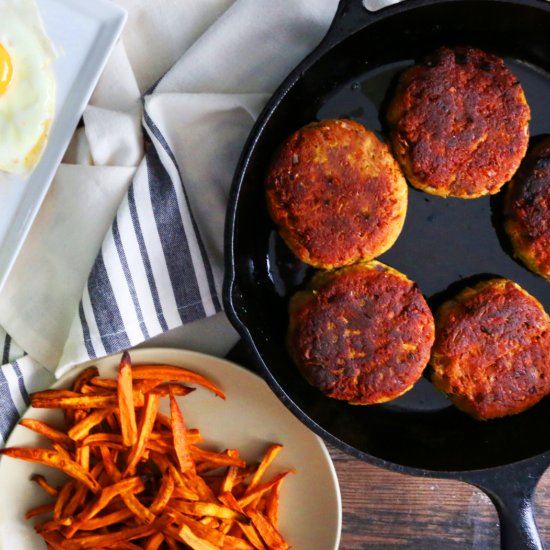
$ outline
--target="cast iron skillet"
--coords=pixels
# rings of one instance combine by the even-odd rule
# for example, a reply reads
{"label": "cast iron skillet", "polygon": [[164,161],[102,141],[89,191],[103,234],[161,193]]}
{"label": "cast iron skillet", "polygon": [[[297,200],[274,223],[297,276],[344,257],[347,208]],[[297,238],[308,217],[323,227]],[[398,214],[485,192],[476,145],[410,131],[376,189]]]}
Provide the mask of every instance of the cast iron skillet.
{"label": "cast iron skillet", "polygon": [[[252,130],[238,166],[230,196],[226,226],[226,275],[224,297],[226,312],[250,348],[271,389],[300,420],[332,444],[372,464],[413,475],[445,477],[470,482],[485,491],[496,505],[500,518],[503,549],[542,548],[532,513],[532,497],[537,483],[550,461],[550,397],[522,415],[481,423],[458,411],[424,378],[404,397],[383,405],[359,407],[328,399],[302,379],[285,350],[288,298],[310,278],[313,270],[298,262],[278,237],[266,210],[262,186],[267,163],[278,144],[295,129],[318,118],[351,117],[384,135],[383,109],[399,71],[439,45],[475,45],[503,56],[521,81],[532,110],[531,135],[535,138],[550,131],[550,3],[540,0],[409,0],[374,13],[366,11],[359,0],[341,0],[334,22],[320,46],[296,68],[275,93]],[[501,227],[500,211],[501,195],[473,200],[438,199],[411,188],[406,225],[394,248],[379,258],[415,279],[433,307],[465,285],[494,274],[512,279],[538,298],[550,312],[550,285],[513,259]]]}

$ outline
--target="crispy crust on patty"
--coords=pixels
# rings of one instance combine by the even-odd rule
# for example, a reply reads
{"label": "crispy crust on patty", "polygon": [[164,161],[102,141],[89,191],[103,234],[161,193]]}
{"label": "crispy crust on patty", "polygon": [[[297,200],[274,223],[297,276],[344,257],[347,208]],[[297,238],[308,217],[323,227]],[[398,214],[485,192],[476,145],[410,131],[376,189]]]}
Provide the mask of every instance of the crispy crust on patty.
{"label": "crispy crust on patty", "polygon": [[514,282],[506,279],[491,279],[461,292],[453,299],[443,304],[436,314],[436,338],[430,363],[432,371],[432,381],[437,388],[446,393],[457,407],[476,418],[482,420],[520,413],[535,404],[550,392],[550,319],[539,302]]}
{"label": "crispy crust on patty", "polygon": [[403,274],[377,261],[359,263],[330,272],[319,272],[313,279],[309,290],[299,292],[290,300],[290,318],[288,338],[289,350],[294,361],[306,379],[328,396],[355,404],[375,404],[394,399],[409,390],[419,378],[427,364],[434,338],[434,321],[430,310],[417,286]]}
{"label": "crispy crust on patty", "polygon": [[329,269],[350,264],[359,260],[369,260],[388,250],[399,236],[405,220],[407,205],[407,185],[398,165],[391,155],[387,146],[361,124],[350,120],[326,120],[307,125],[294,133],[284,142],[271,161],[265,183],[268,210],[286,244],[301,261],[317,267]]}
{"label": "crispy crust on patty", "polygon": [[509,236],[516,254],[529,269],[550,281],[550,138],[546,138],[529,153],[508,188],[505,201],[505,229]]}
{"label": "crispy crust on patty", "polygon": [[478,49],[463,47],[439,49],[423,63],[416,65],[402,73],[395,95],[390,103],[387,113],[393,151],[411,185],[434,195],[472,198],[495,193],[513,176],[526,152],[528,146],[530,110],[520,83],[501,58]]}

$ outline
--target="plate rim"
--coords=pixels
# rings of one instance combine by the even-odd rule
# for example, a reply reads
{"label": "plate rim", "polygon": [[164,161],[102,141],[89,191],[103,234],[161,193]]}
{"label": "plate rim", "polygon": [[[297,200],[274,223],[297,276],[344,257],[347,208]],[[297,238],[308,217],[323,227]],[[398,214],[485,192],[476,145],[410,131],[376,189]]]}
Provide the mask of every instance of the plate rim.
{"label": "plate rim", "polygon": [[[172,363],[184,364],[186,360],[193,359],[200,362],[205,361],[215,369],[217,364],[236,370],[242,375],[251,377],[263,383],[274,401],[282,405],[276,394],[272,390],[270,386],[261,375],[239,364],[227,359],[204,353],[182,348],[166,347],[142,347],[129,350],[130,356],[133,362],[150,362],[163,363],[162,355],[177,356],[178,360],[171,359]],[[300,420],[301,428],[307,431],[317,445],[325,461],[336,500],[335,521],[337,529],[334,535],[334,550],[338,550],[340,546],[343,522],[342,497],[338,477],[334,463],[322,438]],[[87,367],[97,364],[105,363],[105,367],[114,366],[117,358],[121,356],[123,352],[118,352],[103,357],[89,360],[76,366],[54,382],[49,388],[53,389],[61,387]],[[16,424],[5,443],[5,447],[9,447],[14,434],[23,428]],[[25,417],[34,409],[30,406],[22,413],[21,418]],[[0,457],[0,472],[2,467],[3,457]],[[285,410],[294,417],[290,411],[285,406]],[[158,357],[154,361],[153,357]],[[189,368],[193,368],[193,364]]]}

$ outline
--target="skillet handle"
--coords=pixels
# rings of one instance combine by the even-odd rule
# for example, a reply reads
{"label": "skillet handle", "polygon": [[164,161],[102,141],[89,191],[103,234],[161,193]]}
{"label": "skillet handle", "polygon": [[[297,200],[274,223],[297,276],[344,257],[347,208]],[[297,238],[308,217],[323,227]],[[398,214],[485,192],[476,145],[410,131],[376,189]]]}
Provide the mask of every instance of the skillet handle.
{"label": "skillet handle", "polygon": [[545,454],[525,462],[516,463],[506,467],[474,472],[465,476],[464,480],[470,482],[486,493],[496,507],[500,521],[501,545],[502,550],[543,550],[544,546],[540,538],[533,512],[533,500],[537,484],[550,463],[550,455]]}
{"label": "skillet handle", "polygon": [[391,5],[401,2],[402,0],[340,0],[336,13],[324,41],[333,45],[337,43],[363,28],[368,22],[372,21],[374,13]]}

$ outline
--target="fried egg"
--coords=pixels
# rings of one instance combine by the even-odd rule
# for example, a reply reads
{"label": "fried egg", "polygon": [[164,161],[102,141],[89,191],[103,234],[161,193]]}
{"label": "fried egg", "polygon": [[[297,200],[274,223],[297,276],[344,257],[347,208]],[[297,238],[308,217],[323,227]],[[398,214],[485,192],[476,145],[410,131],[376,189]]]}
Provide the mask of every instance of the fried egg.
{"label": "fried egg", "polygon": [[43,150],[54,113],[56,84],[53,70],[54,50],[46,34],[35,0],[0,0],[0,171],[12,173],[23,173],[32,169],[40,157]]}

